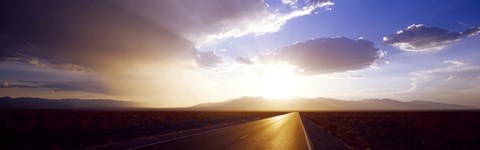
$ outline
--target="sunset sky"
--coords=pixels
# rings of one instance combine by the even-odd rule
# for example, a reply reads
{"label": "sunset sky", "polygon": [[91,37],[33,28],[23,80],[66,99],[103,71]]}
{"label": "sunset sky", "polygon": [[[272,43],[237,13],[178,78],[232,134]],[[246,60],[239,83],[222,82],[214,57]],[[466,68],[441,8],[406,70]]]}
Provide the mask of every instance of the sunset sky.
{"label": "sunset sky", "polygon": [[137,101],[156,107],[190,106],[198,103],[219,101],[246,96],[271,98],[316,97],[327,97],[348,100],[357,100],[375,98],[390,98],[404,101],[423,100],[459,104],[480,107],[480,14],[480,0],[305,0],[141,0],[11,0],[1,2],[0,57],[0,96],[21,97],[101,99],[111,99]]}

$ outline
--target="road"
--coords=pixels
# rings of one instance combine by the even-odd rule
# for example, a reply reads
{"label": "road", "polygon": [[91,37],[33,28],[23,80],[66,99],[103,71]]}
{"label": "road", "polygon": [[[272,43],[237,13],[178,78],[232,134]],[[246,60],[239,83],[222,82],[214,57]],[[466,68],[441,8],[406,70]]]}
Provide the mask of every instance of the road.
{"label": "road", "polygon": [[293,112],[287,114],[242,124],[223,128],[198,134],[159,142],[141,146],[132,149],[142,150],[173,149],[207,149],[211,150],[216,149],[237,149],[241,150],[256,149],[288,149],[303,150],[310,149],[310,144],[308,140],[298,112]]}

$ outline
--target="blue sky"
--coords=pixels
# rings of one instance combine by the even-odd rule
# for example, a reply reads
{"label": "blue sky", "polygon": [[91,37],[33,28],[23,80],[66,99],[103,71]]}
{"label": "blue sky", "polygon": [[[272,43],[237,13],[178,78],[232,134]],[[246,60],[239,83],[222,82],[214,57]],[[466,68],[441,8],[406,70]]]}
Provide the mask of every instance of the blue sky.
{"label": "blue sky", "polygon": [[390,98],[404,101],[425,100],[476,106],[480,106],[480,36],[479,1],[471,0],[448,1],[420,0],[357,0],[331,1],[325,0],[241,1],[237,0],[225,1],[147,1],[136,3],[125,1],[88,2],[75,0],[72,4],[53,0],[44,2],[4,2],[1,14],[11,14],[2,17],[0,60],[0,80],[2,84],[0,96],[20,97],[24,96],[54,98],[105,98],[140,101],[157,107],[186,106],[204,102],[225,100],[245,96],[260,96],[268,98],[313,97],[327,97],[351,100],[375,98]]}
{"label": "blue sky", "polygon": [[[239,45],[260,45],[259,51],[264,49],[269,50],[288,45],[297,41],[303,41],[311,38],[341,36],[352,38],[363,37],[376,43],[379,48],[388,50],[393,53],[398,51],[392,47],[382,44],[382,38],[386,35],[391,34],[412,24],[423,24],[450,30],[460,32],[470,27],[477,26],[480,22],[476,15],[480,13],[479,6],[480,2],[476,1],[457,1],[453,2],[449,1],[410,1],[406,0],[386,1],[364,0],[366,1],[334,1],[335,3],[330,11],[320,9],[316,10],[317,14],[299,17],[291,20],[278,32],[267,34],[261,36],[249,35],[243,37],[227,40],[226,43],[215,46],[233,49],[240,47]],[[229,47],[228,42],[235,44]],[[237,50],[241,52],[246,50]]]}

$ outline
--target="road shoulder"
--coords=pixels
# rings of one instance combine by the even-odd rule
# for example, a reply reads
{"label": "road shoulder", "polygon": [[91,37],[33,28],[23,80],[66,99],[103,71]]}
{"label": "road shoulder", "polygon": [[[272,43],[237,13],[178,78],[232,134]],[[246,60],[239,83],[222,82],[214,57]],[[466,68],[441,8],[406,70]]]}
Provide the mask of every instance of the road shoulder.
{"label": "road shoulder", "polygon": [[306,133],[310,141],[311,147],[313,149],[322,149],[337,150],[341,150],[348,149],[347,144],[346,146],[343,142],[332,135],[330,133],[326,132],[317,125],[311,121],[300,114],[300,117],[306,131]]}

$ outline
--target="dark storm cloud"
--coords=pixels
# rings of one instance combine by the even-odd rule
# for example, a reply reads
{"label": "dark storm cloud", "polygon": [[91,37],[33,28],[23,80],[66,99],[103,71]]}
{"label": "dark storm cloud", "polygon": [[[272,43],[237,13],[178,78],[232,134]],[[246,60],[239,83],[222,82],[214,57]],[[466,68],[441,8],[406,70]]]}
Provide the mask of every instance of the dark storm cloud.
{"label": "dark storm cloud", "polygon": [[222,57],[214,52],[216,51],[211,50],[213,51],[199,52],[197,52],[195,59],[197,63],[198,64],[203,67],[214,67],[225,62],[223,57]]}
{"label": "dark storm cloud", "polygon": [[59,68],[75,68],[86,67],[103,71],[120,63],[144,61],[168,61],[172,58],[178,58],[191,59],[195,51],[193,44],[187,40],[159,25],[143,19],[106,1],[75,0],[69,1],[54,0],[38,1],[18,0],[20,1],[2,1],[1,11],[2,15],[2,25],[0,33],[0,60],[33,63],[33,61],[44,60]]}
{"label": "dark storm cloud", "polygon": [[237,57],[236,59],[235,57],[235,62],[242,64],[245,64],[250,65],[254,63],[252,60],[245,58],[241,57]]}
{"label": "dark storm cloud", "polygon": [[432,27],[426,26],[422,24],[414,24],[403,30],[397,31],[397,33],[386,36],[383,39],[384,43],[398,48],[402,50],[409,51],[419,51],[438,50],[442,49],[446,46],[451,43],[467,37],[478,35],[480,32],[480,28],[478,27],[470,28],[463,32],[453,32],[443,29],[436,27]]}
{"label": "dark storm cloud", "polygon": [[267,63],[271,63],[286,62],[297,67],[304,72],[302,74],[310,75],[323,74],[361,69],[368,66],[376,60],[380,58],[380,51],[375,47],[371,41],[361,39],[355,40],[343,37],[334,37],[330,38],[325,38],[313,39],[308,41],[296,43],[287,47],[281,48],[270,54],[259,57],[261,60]]}

